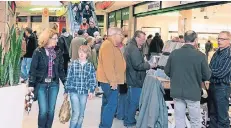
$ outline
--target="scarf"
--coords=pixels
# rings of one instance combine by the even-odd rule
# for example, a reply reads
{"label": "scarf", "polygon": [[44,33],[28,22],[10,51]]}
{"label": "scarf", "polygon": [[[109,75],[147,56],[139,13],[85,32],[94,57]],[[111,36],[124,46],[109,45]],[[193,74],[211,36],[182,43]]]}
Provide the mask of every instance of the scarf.
{"label": "scarf", "polygon": [[56,53],[54,49],[54,47],[50,47],[52,48],[45,48],[48,52],[49,53],[48,60],[48,77],[51,78],[52,78],[53,74],[53,63],[54,65],[53,61],[56,57]]}

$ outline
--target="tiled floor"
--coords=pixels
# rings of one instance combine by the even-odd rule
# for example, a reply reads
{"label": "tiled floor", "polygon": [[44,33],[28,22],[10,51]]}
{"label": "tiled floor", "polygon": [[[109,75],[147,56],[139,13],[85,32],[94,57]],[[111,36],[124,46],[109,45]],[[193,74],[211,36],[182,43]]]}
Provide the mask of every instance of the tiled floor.
{"label": "tiled floor", "polygon": [[[84,120],[83,124],[83,128],[98,128],[98,126],[100,119],[100,112],[101,102],[101,98],[99,98],[95,97],[93,100],[89,100],[87,104],[87,108],[86,108]],[[38,108],[37,102],[36,101],[33,105],[32,110],[29,115],[26,112],[24,115],[23,128],[37,128],[37,124]],[[59,110],[62,104],[63,98],[62,96],[63,92],[63,87],[61,86],[59,94],[57,101],[55,117],[53,125],[53,128],[67,128],[69,127],[69,123],[65,124],[62,124],[60,123],[58,118]],[[123,122],[116,119],[115,119],[113,123],[113,127],[111,128],[126,128],[123,126]]]}

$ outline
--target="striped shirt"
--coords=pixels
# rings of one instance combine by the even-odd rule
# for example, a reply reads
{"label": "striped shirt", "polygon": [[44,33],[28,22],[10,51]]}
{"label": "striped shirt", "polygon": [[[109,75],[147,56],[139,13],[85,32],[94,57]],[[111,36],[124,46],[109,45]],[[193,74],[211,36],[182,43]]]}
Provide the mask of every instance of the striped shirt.
{"label": "striped shirt", "polygon": [[222,50],[220,50],[220,49],[216,51],[216,52],[213,56],[210,63],[210,67],[212,72],[212,75],[210,79],[210,82],[216,84],[222,83],[229,84],[231,83],[231,48],[229,47],[227,48],[226,48]]}
{"label": "striped shirt", "polygon": [[92,93],[94,92],[96,85],[97,87],[96,75],[94,67],[92,63],[88,62],[85,64],[81,65],[81,63],[79,60],[75,60],[74,62],[73,60],[68,68],[68,71],[67,80],[64,87],[65,89],[65,93],[76,92],[74,93],[81,94],[88,94],[88,90],[89,91]]}

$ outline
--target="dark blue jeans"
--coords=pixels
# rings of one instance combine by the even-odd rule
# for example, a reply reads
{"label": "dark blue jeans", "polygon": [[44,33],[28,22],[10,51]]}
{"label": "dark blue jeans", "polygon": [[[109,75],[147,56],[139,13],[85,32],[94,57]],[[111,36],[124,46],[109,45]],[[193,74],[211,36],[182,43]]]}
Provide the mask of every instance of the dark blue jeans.
{"label": "dark blue jeans", "polygon": [[101,115],[101,119],[100,123],[99,128],[110,128],[112,127],[112,123],[114,118],[114,114],[115,116],[118,100],[118,90],[112,90],[110,85],[106,83],[100,83],[100,85],[104,93],[102,98]]}
{"label": "dark blue jeans", "polygon": [[58,84],[53,82],[54,83],[46,84],[37,84],[38,88],[38,103],[39,107],[38,124],[38,128],[52,128],[53,121],[54,117],[56,103],[57,97],[59,90],[59,86]]}
{"label": "dark blue jeans", "polygon": [[125,116],[125,111],[127,108],[127,94],[119,94],[118,100],[118,104],[117,109],[116,118],[120,120],[124,120]]}
{"label": "dark blue jeans", "polygon": [[230,89],[230,85],[226,84],[211,84],[209,88],[209,102],[208,106],[209,110],[209,117],[210,119],[209,128],[230,128],[230,123],[228,111],[229,111],[229,103]]}
{"label": "dark blue jeans", "polygon": [[139,106],[139,102],[142,89],[143,88],[135,88],[129,87],[128,92],[128,108],[125,113],[124,125],[127,126],[134,126],[136,125],[136,121],[135,117],[136,115],[136,110],[137,110]]}

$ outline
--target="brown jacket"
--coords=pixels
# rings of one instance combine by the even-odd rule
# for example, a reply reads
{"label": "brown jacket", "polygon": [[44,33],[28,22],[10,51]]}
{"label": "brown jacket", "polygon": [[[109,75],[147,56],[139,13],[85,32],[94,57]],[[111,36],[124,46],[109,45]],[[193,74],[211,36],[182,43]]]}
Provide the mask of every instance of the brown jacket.
{"label": "brown jacket", "polygon": [[75,60],[79,58],[78,51],[79,47],[82,45],[84,45],[85,41],[86,41],[84,37],[82,36],[79,36],[75,37],[73,40],[72,38],[71,44],[69,50],[69,55],[72,60]]}
{"label": "brown jacket", "polygon": [[103,42],[100,49],[99,54],[98,62],[97,75],[97,80],[100,82],[111,84],[124,84],[125,80],[125,76],[126,64],[122,53],[120,49],[114,45],[113,39],[109,38]]}

